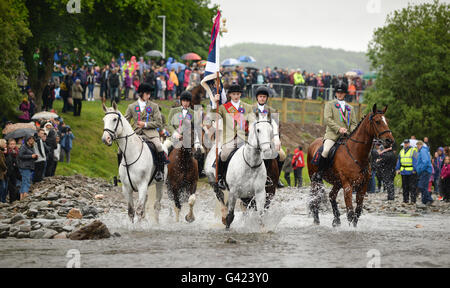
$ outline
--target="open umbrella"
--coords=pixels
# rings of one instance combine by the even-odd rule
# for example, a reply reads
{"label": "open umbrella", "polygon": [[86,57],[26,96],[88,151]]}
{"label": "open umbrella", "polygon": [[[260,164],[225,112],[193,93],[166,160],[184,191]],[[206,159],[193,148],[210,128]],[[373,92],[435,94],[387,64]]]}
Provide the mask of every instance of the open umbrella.
{"label": "open umbrella", "polygon": [[167,67],[169,71],[173,68],[176,72],[177,71],[179,67],[181,69],[179,70],[184,70],[186,67],[187,66],[181,63],[177,62],[175,63],[167,64]]}
{"label": "open umbrella", "polygon": [[356,72],[352,71],[349,71],[345,73],[345,76],[350,77],[356,77],[358,74]]}
{"label": "open umbrella", "polygon": [[235,66],[240,64],[239,60],[238,60],[234,58],[229,58],[225,60],[220,64],[223,66]]}
{"label": "open umbrella", "polygon": [[36,130],[27,128],[22,128],[24,129],[18,129],[5,135],[4,138],[5,140],[21,138],[28,136],[33,136],[36,132]]}
{"label": "open umbrella", "polygon": [[356,72],[358,76],[365,74],[364,73],[362,70],[358,69],[353,69],[350,71],[355,72]]}
{"label": "open umbrella", "polygon": [[146,51],[145,56],[154,57],[163,57],[163,56],[162,52],[161,52],[157,50],[151,50],[147,52]]}
{"label": "open umbrella", "polygon": [[207,62],[206,60],[202,60],[198,62],[198,65],[200,66],[204,66],[208,63]]}
{"label": "open umbrella", "polygon": [[244,63],[254,63],[257,61],[251,56],[241,56],[237,59],[241,62]]}
{"label": "open umbrella", "polygon": [[56,113],[44,111],[42,112],[41,112],[34,114],[32,118],[30,119],[35,120],[43,119],[48,120],[54,118],[58,118],[58,115]]}
{"label": "open umbrella", "polygon": [[17,123],[9,125],[8,125],[3,129],[2,134],[5,135],[19,129],[24,129],[24,128],[36,130],[36,127],[34,123],[32,122],[28,123]]}
{"label": "open umbrella", "polygon": [[183,60],[187,60],[196,61],[203,59],[197,54],[192,52],[190,53],[189,53],[182,55],[181,59]]}

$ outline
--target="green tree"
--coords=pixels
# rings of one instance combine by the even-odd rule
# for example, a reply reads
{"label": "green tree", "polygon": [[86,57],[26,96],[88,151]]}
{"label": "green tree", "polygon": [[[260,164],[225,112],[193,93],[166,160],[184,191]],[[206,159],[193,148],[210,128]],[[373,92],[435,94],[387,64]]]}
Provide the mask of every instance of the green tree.
{"label": "green tree", "polygon": [[[33,36],[23,46],[26,67],[29,74],[29,83],[36,96],[37,108],[40,109],[42,92],[51,75],[53,66],[53,54],[58,48],[66,52],[73,51],[74,46],[78,48],[82,57],[87,50],[100,64],[108,64],[112,56],[116,56],[123,51],[128,57],[132,55],[139,56],[152,49],[161,49],[162,22],[157,15],[166,15],[167,24],[166,31],[166,55],[178,57],[184,53],[194,51],[206,58],[209,41],[209,33],[212,24],[211,19],[217,11],[216,7],[208,8],[209,1],[199,0],[135,0],[131,1],[115,0],[81,0],[81,13],[75,13],[71,14],[67,12],[67,0],[13,0],[25,6],[28,23]],[[36,48],[40,48],[40,58],[38,62],[33,59],[33,54]]]}
{"label": "green tree", "polygon": [[20,44],[24,42],[26,38],[30,36],[30,32],[27,27],[22,17],[13,6],[11,0],[0,0],[0,36],[0,56],[0,104],[2,116],[10,116],[14,115],[20,102],[21,95],[17,85],[17,78],[19,74],[24,68],[23,62],[19,60],[23,53],[20,49]]}
{"label": "green tree", "polygon": [[378,72],[376,87],[367,94],[366,101],[371,108],[373,103],[389,105],[388,114],[389,124],[398,142],[412,135],[422,139],[427,135],[433,145],[448,145],[450,141],[450,134],[448,129],[450,125],[449,109],[450,91],[449,87],[450,79],[450,35],[449,31],[450,23],[450,5],[435,1],[434,3],[419,5],[410,5],[406,8],[389,15],[385,26],[376,30],[369,45],[368,54],[372,65]]}

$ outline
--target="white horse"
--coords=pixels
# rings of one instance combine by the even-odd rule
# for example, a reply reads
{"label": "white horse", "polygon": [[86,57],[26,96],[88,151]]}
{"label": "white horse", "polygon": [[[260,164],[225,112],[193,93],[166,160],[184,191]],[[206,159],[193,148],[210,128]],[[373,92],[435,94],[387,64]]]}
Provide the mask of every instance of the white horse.
{"label": "white horse", "polygon": [[[230,191],[226,205],[227,213],[226,217],[223,213],[225,206],[222,210],[222,221],[228,230],[234,218],[234,210],[237,199],[248,199],[254,198],[256,203],[256,208],[262,216],[264,209],[266,195],[265,186],[267,175],[263,160],[265,155],[271,154],[271,148],[270,144],[273,137],[273,130],[269,115],[265,114],[257,114],[255,119],[252,120],[249,125],[249,133],[248,140],[245,145],[238,149],[231,159],[227,169],[226,180]],[[215,182],[215,169],[210,167],[215,160],[215,149],[211,149],[205,162],[205,168],[210,184]]]}
{"label": "white horse", "polygon": [[[102,138],[103,143],[110,147],[115,140],[123,156],[119,170],[119,174],[122,185],[122,191],[125,197],[128,201],[128,215],[133,223],[134,221],[135,211],[140,221],[145,218],[145,207],[147,200],[147,190],[150,183],[151,177],[156,169],[152,155],[149,148],[140,136],[136,135],[132,127],[118,109],[115,101],[112,107],[108,108],[103,104],[103,109],[105,113],[104,122],[104,130]],[[156,182],[156,197],[154,205],[155,216],[155,221],[159,223],[159,214],[161,207],[162,190],[164,182]],[[134,208],[133,195],[133,191],[137,191],[139,195],[136,212]],[[165,167],[165,178],[167,174],[167,167]]]}

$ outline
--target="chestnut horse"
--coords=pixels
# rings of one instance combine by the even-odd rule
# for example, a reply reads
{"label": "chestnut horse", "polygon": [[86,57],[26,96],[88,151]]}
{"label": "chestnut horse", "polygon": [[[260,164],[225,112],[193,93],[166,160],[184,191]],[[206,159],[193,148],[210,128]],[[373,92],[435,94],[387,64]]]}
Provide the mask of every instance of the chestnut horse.
{"label": "chestnut horse", "polygon": [[189,206],[189,213],[184,217],[188,223],[195,221],[193,210],[196,198],[195,194],[197,186],[197,182],[199,177],[197,160],[193,158],[192,148],[194,144],[194,134],[193,123],[190,121],[185,119],[182,123],[182,137],[179,142],[174,143],[175,149],[172,150],[169,156],[168,172],[167,177],[167,185],[169,198],[173,200],[175,205],[176,221],[178,222],[182,203],[188,202]]}
{"label": "chestnut horse", "polygon": [[206,95],[206,92],[204,88],[200,85],[199,85],[195,87],[190,91],[192,95],[191,108],[194,109],[194,106],[197,105],[201,105],[202,100],[205,99]]}
{"label": "chestnut horse", "polygon": [[[333,185],[329,195],[330,200],[333,211],[334,218],[332,223],[333,227],[340,225],[340,214],[337,205],[336,198],[340,189],[344,187],[344,196],[349,224],[353,223],[355,228],[363,208],[363,202],[367,187],[370,177],[369,156],[374,138],[382,140],[387,148],[394,143],[394,138],[384,115],[387,109],[387,105],[382,111],[376,109],[376,103],[371,112],[365,116],[347,138],[341,138],[337,140],[343,142],[337,148],[332,166],[326,169],[323,174],[323,179]],[[310,209],[313,215],[315,225],[320,223],[318,214],[319,204],[324,193],[323,185],[322,181],[318,182],[314,176],[318,167],[311,162],[317,150],[322,146],[323,138],[318,138],[308,147],[308,158],[307,163],[309,176],[311,180],[311,194]],[[352,192],[356,190],[356,202],[357,206],[355,211],[353,211],[352,200]]]}

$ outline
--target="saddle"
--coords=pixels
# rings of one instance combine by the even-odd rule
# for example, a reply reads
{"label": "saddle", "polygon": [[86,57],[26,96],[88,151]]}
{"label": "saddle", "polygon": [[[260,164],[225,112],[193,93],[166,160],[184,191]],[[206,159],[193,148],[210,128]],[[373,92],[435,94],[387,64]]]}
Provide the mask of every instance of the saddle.
{"label": "saddle", "polygon": [[[335,144],[331,147],[327,158],[326,159],[326,164],[325,169],[327,169],[332,166],[337,148],[344,143],[341,139],[338,139]],[[312,162],[312,164],[317,166],[319,165],[319,161],[324,148],[323,144],[316,152],[314,155]]]}
{"label": "saddle", "polygon": [[[158,154],[157,150],[155,146],[152,142],[145,140],[143,141],[146,143],[150,150],[153,158],[155,162],[158,161]],[[171,162],[169,160],[168,157],[168,153],[167,155],[164,151],[165,157],[164,165],[165,165]]]}

